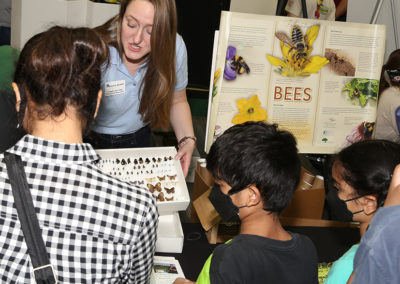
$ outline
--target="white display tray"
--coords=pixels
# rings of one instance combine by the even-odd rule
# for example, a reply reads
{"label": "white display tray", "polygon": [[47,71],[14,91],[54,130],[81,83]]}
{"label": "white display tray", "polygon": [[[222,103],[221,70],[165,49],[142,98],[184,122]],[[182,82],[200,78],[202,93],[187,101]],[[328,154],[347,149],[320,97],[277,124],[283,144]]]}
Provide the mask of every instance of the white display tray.
{"label": "white display tray", "polygon": [[119,179],[148,189],[152,191],[155,197],[160,197],[161,192],[165,200],[157,199],[158,210],[160,214],[186,210],[190,202],[190,199],[186,183],[180,163],[180,161],[173,159],[177,152],[174,147],[152,147],[148,148],[103,149],[95,150],[101,158],[97,165],[104,172]]}
{"label": "white display tray", "polygon": [[178,212],[174,212],[173,214],[161,215],[159,216],[159,220],[157,232],[156,252],[165,253],[181,253],[183,248],[184,237],[182,228]]}

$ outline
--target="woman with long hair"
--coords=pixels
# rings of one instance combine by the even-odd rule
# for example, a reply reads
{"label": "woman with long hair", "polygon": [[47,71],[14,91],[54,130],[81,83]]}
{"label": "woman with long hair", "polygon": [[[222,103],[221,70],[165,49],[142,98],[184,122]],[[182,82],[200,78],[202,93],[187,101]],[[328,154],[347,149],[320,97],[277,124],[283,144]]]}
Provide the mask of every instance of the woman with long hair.
{"label": "woman with long hair", "polygon": [[175,132],[179,150],[176,159],[180,159],[184,172],[186,176],[195,145],[196,139],[194,135],[190,110],[186,95],[187,75],[187,54],[185,45],[181,36],[177,34],[177,22],[175,0],[122,0],[120,4],[120,11],[118,15],[95,29],[103,36],[109,46],[110,54],[110,64],[103,70],[102,79],[102,89],[105,94],[100,107],[99,114],[91,128],[92,132],[88,139],[97,148],[115,148],[146,147],[150,146],[150,129],[167,129],[171,123]]}
{"label": "woman with long hair", "polygon": [[391,53],[386,63],[382,68],[379,89],[378,103],[377,116],[374,135],[375,139],[385,139],[400,143],[400,68],[400,48]]}

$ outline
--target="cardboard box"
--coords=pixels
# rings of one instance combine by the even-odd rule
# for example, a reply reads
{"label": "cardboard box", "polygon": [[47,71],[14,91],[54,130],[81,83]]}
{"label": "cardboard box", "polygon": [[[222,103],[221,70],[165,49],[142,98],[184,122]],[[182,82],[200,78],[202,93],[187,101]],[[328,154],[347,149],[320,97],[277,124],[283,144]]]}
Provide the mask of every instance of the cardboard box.
{"label": "cardboard box", "polygon": [[222,222],[221,218],[213,206],[208,198],[214,183],[214,179],[203,163],[205,161],[200,161],[195,172],[195,181],[192,196],[193,203],[192,201],[191,220],[193,222],[200,222],[206,233],[206,236],[210,244],[222,243],[232,238],[239,233],[240,223],[230,223]]}
{"label": "cardboard box", "polygon": [[[208,190],[211,189],[214,183],[214,179],[209,171],[206,169],[205,164],[205,159],[199,159],[197,162],[197,166],[195,170],[194,184],[193,187],[191,199],[195,201],[198,198]],[[194,206],[194,201],[191,206],[190,213],[190,221],[193,222],[199,222],[199,219]]]}
{"label": "cardboard box", "polygon": [[[196,170],[195,182],[193,192],[193,208],[192,213],[197,215],[193,216],[192,220],[198,219],[206,232],[209,243],[213,244],[227,241],[239,233],[240,226],[236,223],[221,223],[221,218],[213,206],[208,198],[210,192],[213,185],[214,181],[211,175],[208,171],[198,167]],[[304,169],[302,169],[300,182],[291,202],[287,208],[283,212],[281,220],[289,222],[291,224],[310,224],[310,221],[306,222],[297,222],[300,220],[314,220],[321,219],[325,198],[325,192],[323,184],[323,179],[321,183],[321,177],[316,178],[313,174]],[[327,223],[318,223],[322,225]]]}
{"label": "cardboard box", "polygon": [[157,231],[156,252],[165,253],[181,253],[183,248],[184,238],[183,230],[181,224],[178,212],[175,212],[171,214],[161,215],[159,217],[159,221]]}
{"label": "cardboard box", "polygon": [[[190,202],[190,198],[180,162],[172,158],[177,154],[175,147],[152,147],[150,148],[101,149],[96,151],[102,159],[97,165],[103,171],[121,180],[153,190],[153,195],[158,196],[162,192],[166,200],[157,202],[158,209],[160,214],[172,213],[176,211],[185,211]],[[172,188],[174,192],[168,193]],[[167,198],[173,198],[173,200],[167,200]]]}
{"label": "cardboard box", "polygon": [[281,215],[283,217],[301,218],[316,219],[321,219],[323,211],[325,200],[325,193],[324,182],[323,177],[319,176],[315,176],[310,172],[303,168],[302,167],[302,171],[299,185],[295,192],[293,197],[290,203],[284,210]]}
{"label": "cardboard box", "polygon": [[232,223],[220,222],[222,221],[220,216],[213,206],[208,197],[212,189],[210,188],[194,201],[193,205],[197,213],[199,219],[202,226],[206,232],[206,236],[210,244],[222,243],[232,238],[239,233],[240,225],[239,223]]}

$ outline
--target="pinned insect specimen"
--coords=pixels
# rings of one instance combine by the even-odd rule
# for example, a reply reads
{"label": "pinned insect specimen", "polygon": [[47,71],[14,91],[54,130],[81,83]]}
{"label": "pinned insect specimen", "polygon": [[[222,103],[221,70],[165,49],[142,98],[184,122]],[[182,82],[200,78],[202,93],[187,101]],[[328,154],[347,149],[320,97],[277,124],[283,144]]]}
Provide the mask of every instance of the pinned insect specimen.
{"label": "pinned insect specimen", "polygon": [[156,200],[159,201],[165,201],[165,198],[163,193],[161,192],[160,192],[157,197]]}
{"label": "pinned insect specimen", "polygon": [[147,185],[147,186],[151,193],[153,193],[156,189],[159,192],[161,192],[162,188],[161,189],[161,184],[159,181],[156,185],[148,184]]}
{"label": "pinned insect specimen", "polygon": [[165,190],[168,194],[175,193],[175,187],[168,188],[166,187],[164,188]]}
{"label": "pinned insect specimen", "polygon": [[178,176],[176,175],[167,175],[170,180],[176,180],[174,179]]}
{"label": "pinned insect specimen", "polygon": [[164,181],[166,176],[158,176],[158,178],[160,181]]}
{"label": "pinned insect specimen", "polygon": [[169,198],[167,197],[165,197],[165,200],[169,201],[173,201],[174,200],[174,196],[173,196]]}

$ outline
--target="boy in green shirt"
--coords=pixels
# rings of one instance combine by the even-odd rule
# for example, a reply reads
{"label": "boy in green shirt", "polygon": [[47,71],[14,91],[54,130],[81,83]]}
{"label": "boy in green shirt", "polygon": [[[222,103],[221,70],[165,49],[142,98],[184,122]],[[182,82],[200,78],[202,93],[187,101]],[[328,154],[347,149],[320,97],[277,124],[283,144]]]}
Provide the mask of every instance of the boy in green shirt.
{"label": "boy in green shirt", "polygon": [[[300,164],[295,139],[291,133],[277,129],[277,125],[272,125],[261,122],[248,122],[228,128],[213,144],[207,157],[207,167],[213,175],[216,181],[209,198],[215,208],[224,220],[228,221],[241,220],[240,234],[227,243],[218,246],[206,262],[198,278],[196,283],[227,283],[231,284],[238,283],[297,283],[318,283],[317,272],[317,254],[314,246],[310,239],[304,236],[286,231],[282,226],[279,220],[279,214],[289,203],[298,184],[300,175]],[[192,283],[190,280],[179,278],[173,284]]]}

